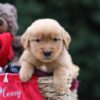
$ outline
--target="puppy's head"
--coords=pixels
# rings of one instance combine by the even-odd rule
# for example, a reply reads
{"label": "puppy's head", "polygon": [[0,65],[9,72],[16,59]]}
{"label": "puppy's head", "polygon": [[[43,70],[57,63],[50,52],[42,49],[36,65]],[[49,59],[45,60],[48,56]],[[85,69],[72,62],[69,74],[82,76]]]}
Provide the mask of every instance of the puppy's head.
{"label": "puppy's head", "polygon": [[43,62],[50,62],[56,59],[61,53],[64,47],[64,45],[67,49],[71,40],[70,36],[69,35],[60,24],[56,21],[52,19],[41,19],[36,21],[26,30],[26,31],[23,35],[21,40],[23,45],[25,49],[29,49],[30,51],[33,55],[35,57],[39,60]]}

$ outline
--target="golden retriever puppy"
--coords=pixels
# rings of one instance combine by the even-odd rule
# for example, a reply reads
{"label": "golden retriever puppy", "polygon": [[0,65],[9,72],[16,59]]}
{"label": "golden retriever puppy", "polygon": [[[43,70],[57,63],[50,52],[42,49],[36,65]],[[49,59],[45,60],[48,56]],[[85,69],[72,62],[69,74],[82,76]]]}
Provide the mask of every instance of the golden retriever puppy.
{"label": "golden retriever puppy", "polygon": [[73,78],[77,77],[78,73],[78,67],[72,63],[71,57],[67,50],[69,46],[71,39],[70,35],[65,30],[56,20],[50,19],[40,19],[36,21],[32,23],[32,24],[26,31],[23,35],[21,39],[22,44],[24,48],[24,51],[20,59],[21,68],[20,73],[20,78],[22,82],[26,82],[30,80],[34,72],[34,68],[35,66],[38,70],[39,69],[49,72],[53,72],[53,78],[54,84],[57,90],[61,92],[66,90],[67,86],[66,86],[68,81]]}

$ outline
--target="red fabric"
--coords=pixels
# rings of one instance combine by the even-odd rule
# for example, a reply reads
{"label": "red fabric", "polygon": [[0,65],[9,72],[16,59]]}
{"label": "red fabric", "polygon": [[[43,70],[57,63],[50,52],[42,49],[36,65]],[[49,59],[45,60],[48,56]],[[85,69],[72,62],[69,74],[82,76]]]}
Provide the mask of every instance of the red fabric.
{"label": "red fabric", "polygon": [[7,32],[3,32],[5,33],[0,34],[0,66],[4,67],[7,62],[7,61],[12,59],[14,55],[12,48],[13,35],[12,37],[11,33]]}
{"label": "red fabric", "polygon": [[73,90],[77,90],[79,86],[79,81],[77,79],[73,79],[72,84],[70,89],[73,91]]}
{"label": "red fabric", "polygon": [[43,96],[40,94],[38,87],[37,81],[37,77],[35,76],[32,77],[31,81],[30,81],[26,83],[21,83],[20,78],[19,80],[19,75],[15,74],[8,74],[6,78],[7,78],[8,82],[3,82],[4,80],[5,74],[1,74],[0,77],[0,100],[44,100]]}

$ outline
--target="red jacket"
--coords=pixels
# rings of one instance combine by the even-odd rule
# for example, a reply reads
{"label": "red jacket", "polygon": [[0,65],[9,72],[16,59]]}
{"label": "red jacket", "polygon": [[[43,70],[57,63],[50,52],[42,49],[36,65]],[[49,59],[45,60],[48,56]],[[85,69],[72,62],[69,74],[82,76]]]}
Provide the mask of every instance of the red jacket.
{"label": "red jacket", "polygon": [[7,32],[3,32],[5,33],[0,34],[0,66],[3,67],[6,65],[7,61],[12,59],[14,55],[12,47],[13,35],[12,37],[11,33]]}

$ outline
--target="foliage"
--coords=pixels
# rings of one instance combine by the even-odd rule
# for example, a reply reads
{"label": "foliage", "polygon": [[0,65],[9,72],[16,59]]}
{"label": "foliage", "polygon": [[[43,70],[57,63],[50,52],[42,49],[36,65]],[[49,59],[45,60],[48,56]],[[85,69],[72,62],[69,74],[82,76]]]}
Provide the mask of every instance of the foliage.
{"label": "foliage", "polygon": [[69,32],[72,38],[72,43],[71,43],[69,51],[72,56],[73,60],[74,63],[79,65],[81,70],[80,69],[80,74],[79,78],[80,82],[79,95],[80,100],[100,100],[100,79],[99,75],[100,71],[100,34],[99,36],[100,30],[100,0],[4,0],[1,2],[9,2],[15,5],[18,11],[18,21],[20,28],[18,34],[18,35],[23,33],[30,24],[35,20],[41,18],[53,18],[59,21],[62,26]]}

